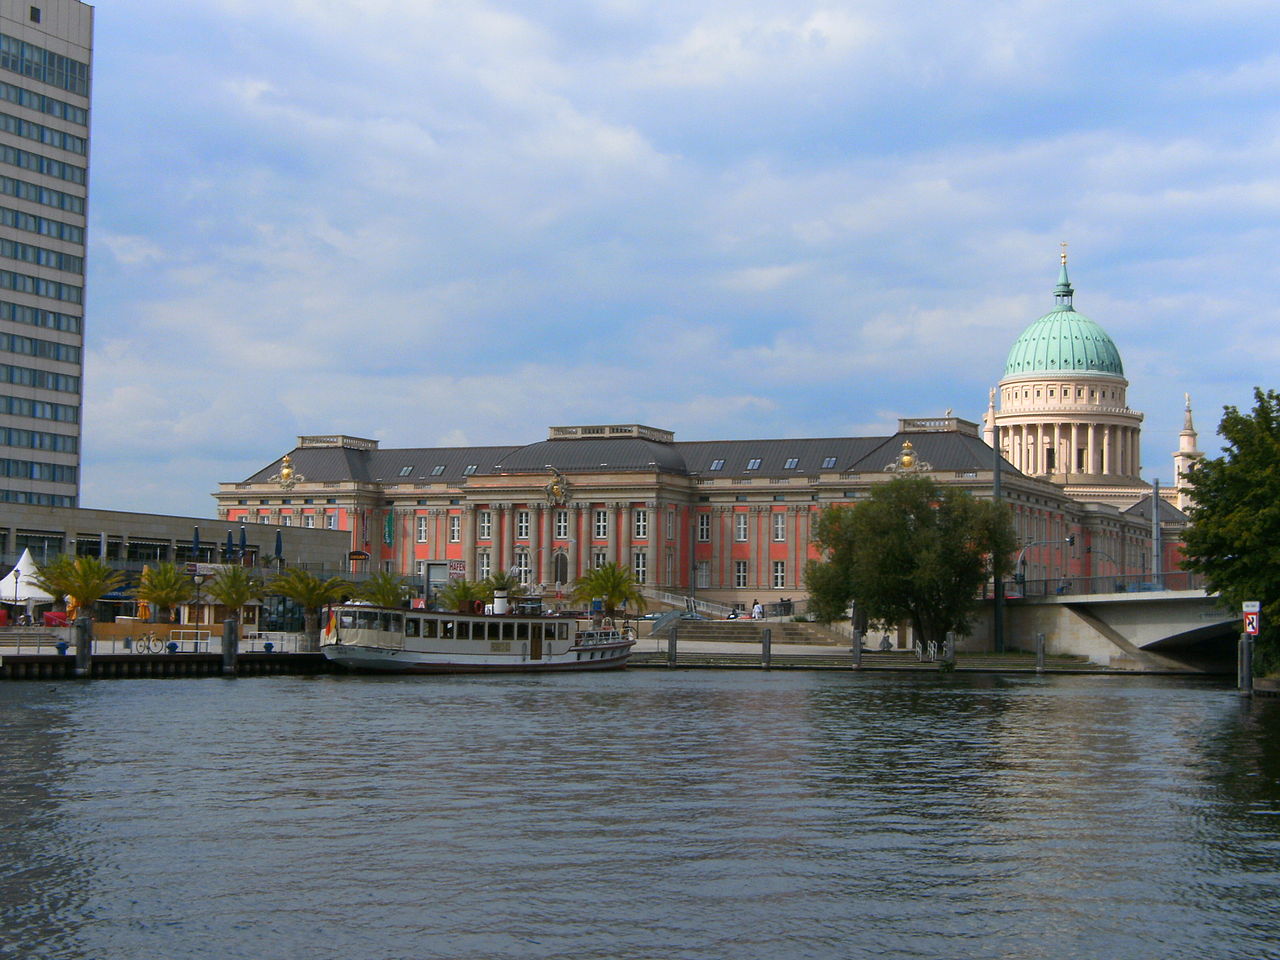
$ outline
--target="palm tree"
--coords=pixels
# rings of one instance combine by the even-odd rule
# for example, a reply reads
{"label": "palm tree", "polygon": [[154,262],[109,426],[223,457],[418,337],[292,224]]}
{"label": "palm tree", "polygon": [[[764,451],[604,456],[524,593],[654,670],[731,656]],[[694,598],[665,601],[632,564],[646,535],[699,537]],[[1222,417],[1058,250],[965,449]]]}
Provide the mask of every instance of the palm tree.
{"label": "palm tree", "polygon": [[161,562],[155,568],[145,567],[135,594],[137,599],[151,604],[159,612],[167,612],[172,620],[172,611],[182,604],[191,600],[195,594],[194,584],[187,574],[171,562]]}
{"label": "palm tree", "polygon": [[441,608],[462,613],[470,613],[474,611],[474,606],[477,601],[483,602],[487,600],[489,594],[483,583],[461,579],[452,579],[436,593],[436,599]]}
{"label": "palm tree", "polygon": [[576,603],[588,604],[596,598],[602,599],[605,615],[613,618],[617,609],[624,604],[637,612],[644,612],[645,600],[631,573],[616,563],[607,563],[587,572],[574,583],[572,597]]}
{"label": "palm tree", "polygon": [[31,577],[32,581],[43,590],[57,597],[67,596],[77,610],[92,616],[94,606],[100,598],[123,584],[124,575],[96,557],[88,556],[73,557],[65,554],[58,557]]}
{"label": "palm tree", "polygon": [[526,586],[522,584],[518,573],[514,570],[499,571],[492,574],[481,583],[487,594],[487,599],[492,600],[496,591],[506,591],[508,597],[513,599],[524,595],[528,592]]}
{"label": "palm tree", "polygon": [[376,572],[356,587],[356,595],[378,606],[397,608],[403,606],[413,591],[401,577],[389,572]]}
{"label": "palm tree", "polygon": [[252,600],[261,598],[264,594],[263,581],[243,566],[223,566],[206,587],[206,591],[211,598],[228,609],[232,619],[240,621],[242,608]]}
{"label": "palm tree", "polygon": [[320,611],[327,605],[341,602],[353,593],[354,587],[350,582],[338,577],[323,579],[307,571],[299,569],[291,569],[272,579],[268,585],[269,591],[292,600],[303,608],[304,632],[308,642],[308,649],[318,649],[320,628]]}

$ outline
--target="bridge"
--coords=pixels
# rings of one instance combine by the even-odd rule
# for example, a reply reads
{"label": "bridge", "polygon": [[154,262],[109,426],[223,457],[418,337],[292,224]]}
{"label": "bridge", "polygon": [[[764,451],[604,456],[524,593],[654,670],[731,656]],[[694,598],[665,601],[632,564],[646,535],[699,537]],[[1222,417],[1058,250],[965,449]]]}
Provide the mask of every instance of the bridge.
{"label": "bridge", "polygon": [[[1025,649],[1033,645],[1037,634],[1044,633],[1049,654],[1087,657],[1092,663],[1124,669],[1234,673],[1237,639],[1241,630],[1241,613],[1224,608],[1219,598],[1202,587],[1180,582],[1142,585],[1142,589],[1085,593],[1046,591],[1039,596],[1010,597],[1006,600],[1005,635],[1007,647]],[[995,605],[987,604],[988,630],[991,608]],[[975,639],[984,634],[977,629]]]}

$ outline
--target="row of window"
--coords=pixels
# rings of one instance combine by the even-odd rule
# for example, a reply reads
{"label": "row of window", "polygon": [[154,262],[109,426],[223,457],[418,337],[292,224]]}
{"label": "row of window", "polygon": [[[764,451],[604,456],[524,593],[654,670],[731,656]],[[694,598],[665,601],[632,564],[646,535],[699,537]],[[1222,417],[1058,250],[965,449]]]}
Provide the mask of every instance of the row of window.
{"label": "row of window", "polygon": [[88,123],[88,110],[52,97],[47,96],[7,82],[0,81],[0,99],[60,119],[66,120],[77,125],[87,127]]}
{"label": "row of window", "polygon": [[[7,207],[0,207],[0,224],[9,227],[73,243],[84,245],[84,231],[82,227],[53,220]],[[75,272],[84,272],[80,269]]]}
{"label": "row of window", "polygon": [[82,322],[80,317],[14,303],[7,301],[0,301],[0,319],[75,334],[81,334]]}
{"label": "row of window", "polygon": [[47,371],[7,364],[0,364],[0,382],[56,391],[79,393],[81,378]]}
{"label": "row of window", "polygon": [[72,454],[78,453],[79,437],[60,434],[14,428],[0,427],[0,445],[5,446]]}
{"label": "row of window", "polygon": [[[762,458],[750,458],[745,469],[749,471],[755,471],[760,469],[762,464]],[[723,470],[726,462],[724,459],[714,459],[707,472],[718,472]],[[793,457],[787,459],[784,464],[783,469],[788,470],[799,470],[799,458]],[[821,469],[834,469],[837,462],[837,457],[827,457],[823,459]]]}
{"label": "row of window", "polygon": [[[739,542],[747,542],[749,538],[750,515],[742,512],[733,514],[734,532],[734,541]],[[781,512],[770,513],[772,540],[776,542],[785,542],[787,538],[786,533],[786,514]],[[696,537],[699,542],[711,542],[711,524],[712,518],[710,514],[702,513],[697,516]]]}
{"label": "row of window", "polygon": [[5,34],[0,34],[0,69],[4,69],[87,98],[89,94],[89,66],[84,63]]}
{"label": "row of window", "polygon": [[83,291],[81,287],[10,271],[0,270],[0,288],[78,304],[83,303]]}
{"label": "row of window", "polygon": [[76,507],[76,498],[73,496],[25,491],[17,491],[0,489],[0,502],[53,507]]}
{"label": "row of window", "polygon": [[81,358],[81,347],[7,333],[0,333],[0,351],[72,363],[79,363]]}
{"label": "row of window", "polygon": [[37,265],[79,274],[84,273],[84,262],[83,258],[45,248],[8,239],[0,238],[0,257],[17,260]]}
{"label": "row of window", "polygon": [[[305,528],[315,528],[316,513],[298,515],[302,521],[301,526]],[[324,529],[337,529],[337,514],[332,512],[323,515],[325,522]],[[279,522],[281,526],[293,526],[294,515],[281,515]],[[272,522],[270,515],[265,513],[258,515],[258,524],[267,524]]]}
{"label": "row of window", "polygon": [[72,423],[79,423],[79,408],[74,406],[5,395],[0,395],[0,414],[4,414]]}
{"label": "row of window", "polygon": [[3,143],[0,147],[0,162],[34,172],[80,185],[85,185],[87,181],[86,169],[80,166],[20,149]]}
{"label": "row of window", "polygon": [[[735,588],[740,589],[750,587],[749,580],[750,565],[748,561],[736,560],[733,567],[733,584]],[[782,589],[788,586],[786,579],[786,561],[778,560],[771,563],[771,586],[776,589]],[[699,561],[695,566],[695,584],[697,588],[711,588],[711,565],[709,561]]]}
{"label": "row of window", "polygon": [[87,139],[52,128],[0,111],[0,132],[5,132],[73,153],[83,155],[87,154]]}
{"label": "row of window", "polygon": [[83,215],[85,211],[85,197],[79,196],[7,176],[0,176],[0,194],[48,206],[71,213]]}
{"label": "row of window", "polygon": [[77,468],[73,466],[32,461],[0,458],[0,477],[18,479],[64,483],[77,483]]}

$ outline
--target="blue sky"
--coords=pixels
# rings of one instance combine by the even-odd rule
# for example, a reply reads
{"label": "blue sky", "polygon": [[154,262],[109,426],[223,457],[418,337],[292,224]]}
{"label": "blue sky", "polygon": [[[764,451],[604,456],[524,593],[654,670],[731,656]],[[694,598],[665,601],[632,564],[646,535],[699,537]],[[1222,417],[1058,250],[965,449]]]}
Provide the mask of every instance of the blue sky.
{"label": "blue sky", "polygon": [[208,0],[201,4],[106,0],[97,4],[82,504],[90,507],[210,516],[217,482],[240,480],[292,447],[298,434],[341,432],[380,439],[385,447],[536,442],[553,423],[641,422],[675,431],[678,439],[868,435],[892,432],[898,417],[955,414],[979,420],[1018,333],[1052,306],[1059,241],[1068,240],[1076,306],[1113,336],[1127,368],[1130,407],[1144,412],[1144,475],[1169,481],[1185,392],[1191,393],[1204,451],[1218,452],[1214,431],[1224,403],[1249,407],[1253,385],[1275,387],[1280,348],[1280,18],[1267,2],[824,2],[376,0]]}

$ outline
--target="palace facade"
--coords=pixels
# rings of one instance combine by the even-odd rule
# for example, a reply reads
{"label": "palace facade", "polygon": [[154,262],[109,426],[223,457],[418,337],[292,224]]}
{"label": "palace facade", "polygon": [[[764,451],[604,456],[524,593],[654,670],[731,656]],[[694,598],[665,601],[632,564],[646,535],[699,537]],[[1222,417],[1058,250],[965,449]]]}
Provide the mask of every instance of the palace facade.
{"label": "palace facade", "polygon": [[[984,437],[977,424],[954,416],[901,420],[892,436],[680,441],[668,430],[637,424],[595,424],[551,427],[546,438],[508,446],[383,449],[377,440],[342,435],[300,436],[295,448],[244,481],[220,484],[217,512],[228,522],[337,529],[349,533],[353,566],[418,577],[435,589],[451,576],[478,579],[508,569],[548,601],[563,599],[566,587],[590,567],[616,561],[649,589],[737,606],[804,598],[804,564],[819,556],[812,534],[821,510],[864,500],[876,484],[910,471],[990,499],[995,483],[994,434],[1001,435],[1001,497],[1010,505],[1023,546],[1021,572],[1028,584],[1075,584],[1095,578],[1143,581],[1155,570],[1174,571],[1185,516],[1172,505],[1173,489],[1156,498],[1138,474],[1141,414],[1127,408],[1120,353],[1100,327],[1074,310],[1064,255],[1053,310],[1029,326],[1011,349],[1004,376],[989,400]],[[1197,454],[1189,410],[1179,449],[1184,463]]]}

